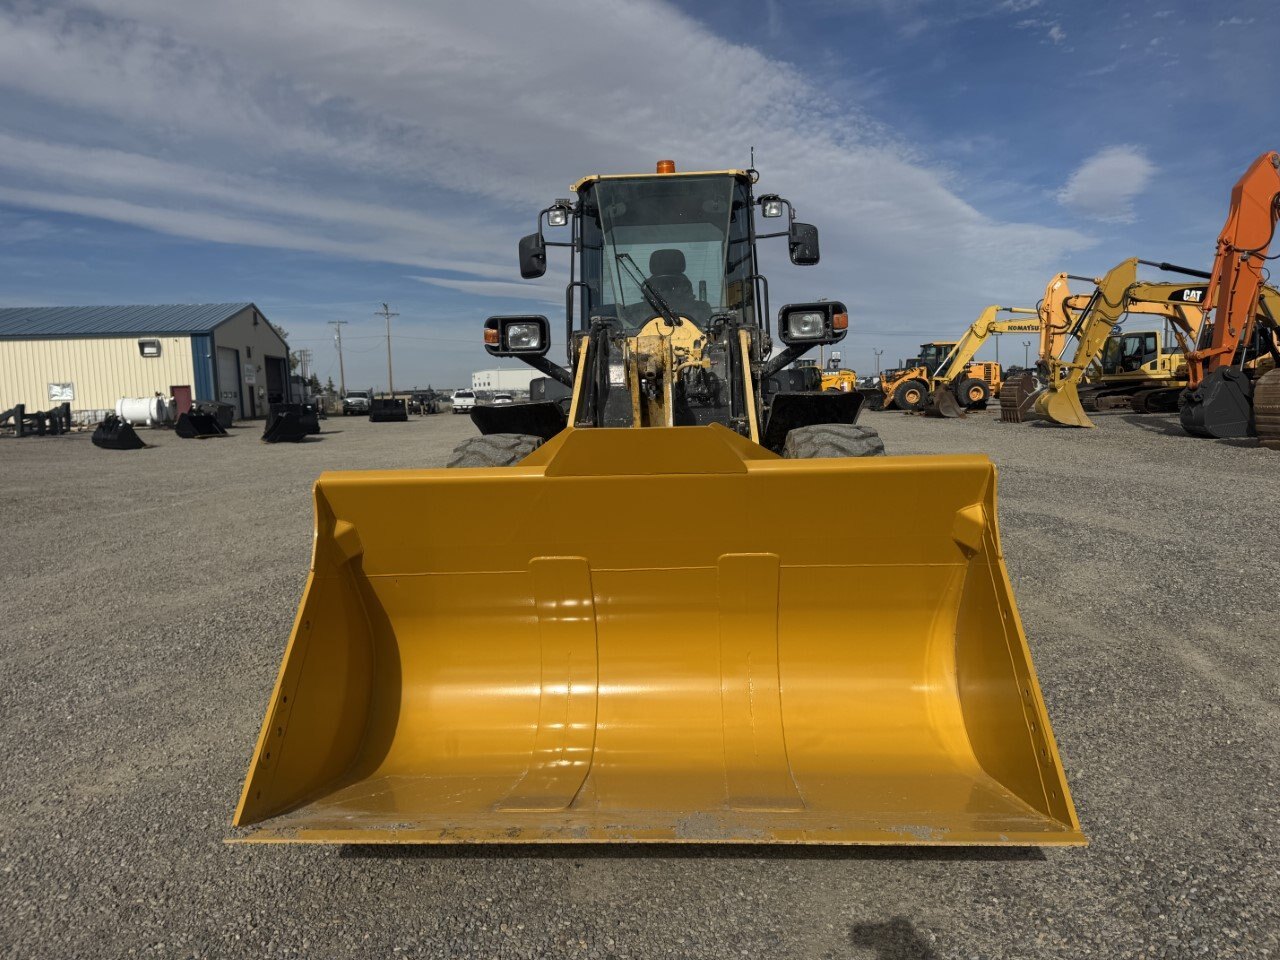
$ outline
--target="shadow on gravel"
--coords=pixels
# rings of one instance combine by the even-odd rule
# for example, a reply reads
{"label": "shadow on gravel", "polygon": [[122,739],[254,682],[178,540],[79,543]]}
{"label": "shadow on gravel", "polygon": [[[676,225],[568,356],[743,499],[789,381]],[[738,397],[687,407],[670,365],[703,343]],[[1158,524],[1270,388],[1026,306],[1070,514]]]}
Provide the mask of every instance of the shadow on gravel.
{"label": "shadow on gravel", "polygon": [[1165,436],[1182,436],[1195,441],[1213,443],[1222,446],[1228,446],[1240,448],[1258,448],[1260,443],[1254,438],[1223,438],[1215,440],[1211,438],[1193,437],[1185,432],[1175,414],[1171,420],[1159,415],[1128,415],[1121,418],[1127,422],[1149,432]]}
{"label": "shadow on gravel", "polygon": [[869,861],[992,862],[1043,861],[1047,858],[1039,847],[1009,847],[843,846],[691,843],[677,844],[644,844],[602,843],[598,844],[426,844],[412,845],[348,844],[341,847],[339,857],[349,859],[421,860],[516,859],[567,860],[651,859],[656,860],[686,859],[828,861]]}
{"label": "shadow on gravel", "polygon": [[896,917],[891,920],[877,923],[859,923],[851,927],[850,939],[853,946],[874,951],[875,960],[937,960],[938,954],[928,945],[909,920],[903,917]]}
{"label": "shadow on gravel", "polygon": [[1149,432],[1165,436],[1188,436],[1175,416],[1171,419],[1157,414],[1132,414],[1120,416],[1123,421]]}

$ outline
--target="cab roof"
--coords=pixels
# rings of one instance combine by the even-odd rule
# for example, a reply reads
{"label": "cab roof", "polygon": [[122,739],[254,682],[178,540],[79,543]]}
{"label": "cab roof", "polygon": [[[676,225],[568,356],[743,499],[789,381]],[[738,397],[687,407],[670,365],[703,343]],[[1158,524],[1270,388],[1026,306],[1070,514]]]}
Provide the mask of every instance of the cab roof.
{"label": "cab roof", "polygon": [[657,180],[675,177],[711,176],[720,175],[729,175],[751,181],[751,175],[749,171],[738,169],[727,169],[725,170],[676,172],[668,173],[639,173],[608,175],[589,175],[584,177],[572,184],[570,189],[575,193],[579,192],[585,187],[598,181],[607,180],[640,179],[650,179]]}

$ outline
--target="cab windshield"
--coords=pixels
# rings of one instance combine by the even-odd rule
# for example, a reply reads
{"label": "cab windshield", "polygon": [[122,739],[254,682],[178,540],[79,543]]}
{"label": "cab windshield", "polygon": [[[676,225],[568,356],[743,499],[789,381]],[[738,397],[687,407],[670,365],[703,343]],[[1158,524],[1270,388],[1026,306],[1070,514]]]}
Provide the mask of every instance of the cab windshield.
{"label": "cab windshield", "polygon": [[750,240],[751,200],[746,186],[727,174],[596,181],[585,193],[582,218],[583,278],[587,288],[588,316],[615,316],[633,330],[661,313],[664,307],[701,325],[714,314],[731,313],[748,322],[754,321],[751,275],[754,269]]}

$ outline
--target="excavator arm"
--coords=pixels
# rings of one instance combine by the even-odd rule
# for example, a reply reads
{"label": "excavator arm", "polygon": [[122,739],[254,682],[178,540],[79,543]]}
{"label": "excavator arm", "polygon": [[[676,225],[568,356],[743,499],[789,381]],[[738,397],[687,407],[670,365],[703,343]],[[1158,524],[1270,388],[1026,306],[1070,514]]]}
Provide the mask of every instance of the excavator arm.
{"label": "excavator arm", "polygon": [[1265,348],[1275,356],[1276,311],[1264,294],[1264,266],[1280,215],[1280,153],[1270,151],[1257,158],[1233,188],[1228,216],[1218,240],[1207,300],[1211,315],[1201,331],[1197,349],[1188,353],[1189,383],[1181,402],[1180,418],[1184,429],[1192,435],[1216,438],[1247,437],[1258,432],[1255,407],[1260,403],[1264,410],[1263,440],[1270,444],[1274,421],[1279,419],[1272,410],[1280,406],[1280,374],[1269,373],[1256,384],[1263,399],[1258,400],[1251,374],[1243,366],[1252,347],[1260,313],[1269,327]]}
{"label": "excavator arm", "polygon": [[1204,329],[1199,348],[1188,356],[1192,388],[1214,370],[1232,365],[1238,349],[1251,335],[1264,283],[1263,268],[1280,214],[1280,153],[1270,152],[1258,157],[1232,190],[1229,214],[1219,238],[1206,301],[1213,317]]}

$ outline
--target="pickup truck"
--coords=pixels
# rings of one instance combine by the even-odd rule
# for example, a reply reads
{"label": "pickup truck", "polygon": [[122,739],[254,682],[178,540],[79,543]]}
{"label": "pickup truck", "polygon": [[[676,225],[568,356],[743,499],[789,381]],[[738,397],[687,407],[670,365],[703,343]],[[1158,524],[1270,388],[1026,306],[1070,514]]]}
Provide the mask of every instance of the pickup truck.
{"label": "pickup truck", "polygon": [[344,416],[351,415],[368,415],[370,411],[370,399],[371,395],[369,391],[349,391],[343,399],[342,404],[342,412]]}
{"label": "pickup truck", "polygon": [[454,414],[465,413],[470,413],[476,404],[474,392],[470,390],[456,390],[452,396],[452,411]]}

